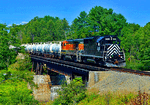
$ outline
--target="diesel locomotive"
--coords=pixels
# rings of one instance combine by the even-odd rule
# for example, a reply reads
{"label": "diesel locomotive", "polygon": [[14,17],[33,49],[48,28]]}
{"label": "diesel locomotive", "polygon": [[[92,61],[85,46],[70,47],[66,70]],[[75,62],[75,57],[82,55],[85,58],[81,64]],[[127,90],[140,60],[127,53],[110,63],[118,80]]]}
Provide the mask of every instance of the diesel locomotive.
{"label": "diesel locomotive", "polygon": [[120,40],[117,36],[113,35],[109,35],[105,36],[99,36],[89,37],[81,39],[71,39],[59,42],[52,42],[41,44],[43,43],[37,43],[28,45],[24,45],[27,52],[31,54],[35,54],[47,57],[53,57],[58,58],[63,60],[70,59],[74,61],[75,62],[85,62],[83,63],[92,62],[98,64],[101,66],[114,67],[123,67],[126,65],[125,60],[125,55],[123,51],[121,51],[120,46]]}

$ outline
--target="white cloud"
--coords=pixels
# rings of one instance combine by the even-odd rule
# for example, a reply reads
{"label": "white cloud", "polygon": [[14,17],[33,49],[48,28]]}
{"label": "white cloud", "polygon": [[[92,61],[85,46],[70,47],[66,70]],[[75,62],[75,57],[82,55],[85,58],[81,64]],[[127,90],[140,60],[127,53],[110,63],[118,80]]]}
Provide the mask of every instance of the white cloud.
{"label": "white cloud", "polygon": [[25,24],[29,23],[24,21],[21,23]]}
{"label": "white cloud", "polygon": [[8,26],[12,26],[10,23]]}

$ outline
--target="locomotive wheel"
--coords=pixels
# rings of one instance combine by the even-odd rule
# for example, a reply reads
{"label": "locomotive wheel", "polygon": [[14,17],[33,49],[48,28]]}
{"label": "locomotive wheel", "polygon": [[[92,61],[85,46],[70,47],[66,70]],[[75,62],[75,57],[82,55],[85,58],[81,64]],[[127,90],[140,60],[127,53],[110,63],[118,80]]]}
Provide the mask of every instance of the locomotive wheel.
{"label": "locomotive wheel", "polygon": [[77,62],[76,56],[73,56],[72,58],[74,62]]}
{"label": "locomotive wheel", "polygon": [[100,65],[98,64],[101,62],[97,59],[95,59],[96,64]]}
{"label": "locomotive wheel", "polygon": [[83,62],[86,63],[87,63],[87,58],[83,58]]}
{"label": "locomotive wheel", "polygon": [[63,54],[62,59],[62,60],[66,60],[65,56]]}

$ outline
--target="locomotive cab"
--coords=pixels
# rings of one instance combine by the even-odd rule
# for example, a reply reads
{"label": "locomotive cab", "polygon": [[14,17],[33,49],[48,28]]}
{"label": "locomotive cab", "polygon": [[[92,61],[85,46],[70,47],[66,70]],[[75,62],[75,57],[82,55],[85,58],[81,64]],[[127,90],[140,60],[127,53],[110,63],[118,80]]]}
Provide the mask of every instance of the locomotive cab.
{"label": "locomotive cab", "polygon": [[115,36],[106,36],[104,37],[100,37],[97,41],[97,50],[102,51],[107,51],[107,49],[110,45],[115,44],[117,44],[120,48],[120,40]]}

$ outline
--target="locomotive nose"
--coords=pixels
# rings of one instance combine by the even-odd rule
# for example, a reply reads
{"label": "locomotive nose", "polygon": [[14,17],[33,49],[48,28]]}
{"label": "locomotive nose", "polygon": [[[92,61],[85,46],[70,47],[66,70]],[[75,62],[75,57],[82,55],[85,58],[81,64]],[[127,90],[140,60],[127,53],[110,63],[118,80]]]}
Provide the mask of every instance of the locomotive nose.
{"label": "locomotive nose", "polygon": [[119,54],[114,54],[113,53],[112,58],[117,59],[119,56]]}

